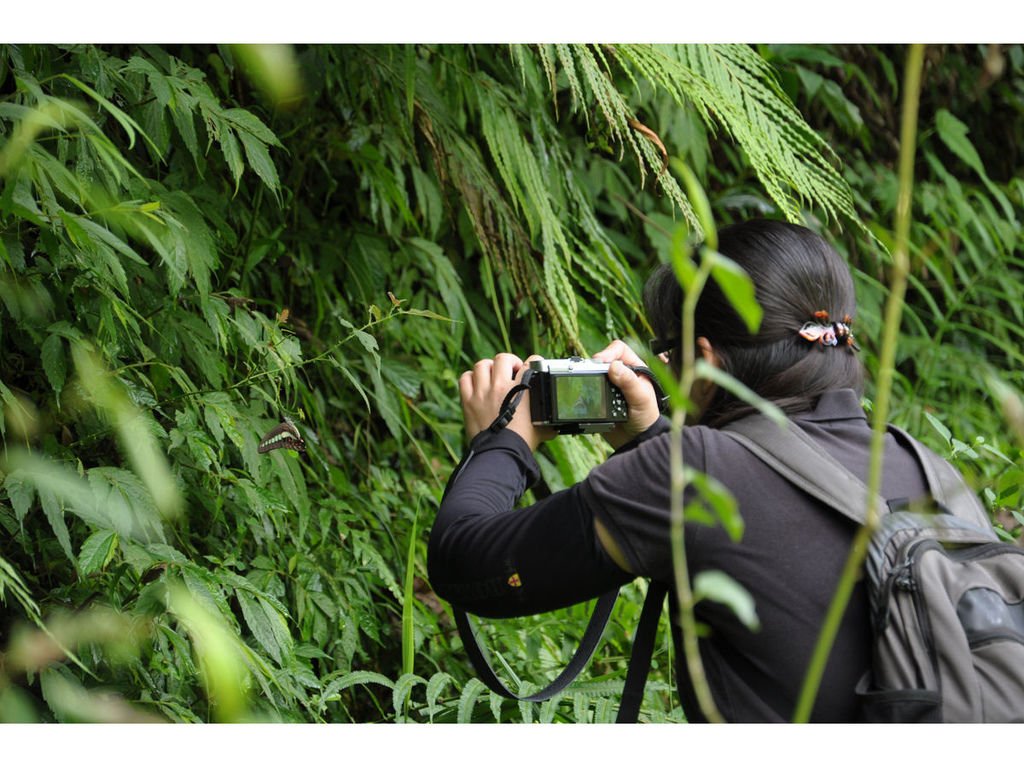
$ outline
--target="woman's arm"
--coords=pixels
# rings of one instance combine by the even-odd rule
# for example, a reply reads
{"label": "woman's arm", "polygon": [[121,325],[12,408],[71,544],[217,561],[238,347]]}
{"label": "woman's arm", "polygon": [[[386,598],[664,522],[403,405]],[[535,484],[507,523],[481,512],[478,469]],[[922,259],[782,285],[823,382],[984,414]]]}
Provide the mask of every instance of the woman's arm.
{"label": "woman's arm", "polygon": [[506,429],[474,440],[473,455],[450,485],[432,529],[428,550],[428,567],[432,587],[442,598],[474,614],[493,617],[531,615],[586,601],[634,578],[614,563],[596,537],[592,512],[582,503],[576,486],[552,495],[529,507],[515,509],[519,497],[540,475],[528,445],[515,433]]}
{"label": "woman's arm", "polygon": [[[520,381],[528,363],[511,354],[500,354],[492,360],[481,360],[461,377],[459,383],[467,433],[473,436],[470,451],[450,482],[431,533],[428,551],[428,567],[433,589],[449,602],[476,614],[496,617],[539,613],[591,599],[633,578],[625,569],[625,560],[608,531],[595,522],[592,507],[583,503],[577,485],[524,509],[514,508],[520,497],[540,476],[532,452],[554,433],[532,425],[527,393],[507,427],[494,434],[487,430],[508,391]],[[654,431],[659,415],[651,386],[620,364],[610,374],[630,403],[631,422],[620,429],[613,443],[626,450]],[[619,341],[603,351],[610,363],[632,352]]]}

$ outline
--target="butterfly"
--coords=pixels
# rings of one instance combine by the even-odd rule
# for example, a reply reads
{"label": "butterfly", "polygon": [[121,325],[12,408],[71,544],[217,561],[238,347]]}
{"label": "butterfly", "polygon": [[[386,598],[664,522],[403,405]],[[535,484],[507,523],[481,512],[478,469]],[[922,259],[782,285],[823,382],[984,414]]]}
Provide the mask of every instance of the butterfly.
{"label": "butterfly", "polygon": [[288,417],[284,417],[283,421],[268,432],[260,441],[257,449],[259,453],[266,453],[277,448],[285,448],[305,452],[305,441],[301,436],[296,426]]}

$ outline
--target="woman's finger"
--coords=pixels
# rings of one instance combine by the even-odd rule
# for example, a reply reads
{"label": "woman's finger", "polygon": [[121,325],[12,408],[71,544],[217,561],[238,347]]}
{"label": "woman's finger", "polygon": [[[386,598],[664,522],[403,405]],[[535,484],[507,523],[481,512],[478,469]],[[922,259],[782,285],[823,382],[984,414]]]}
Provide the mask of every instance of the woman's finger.
{"label": "woman's finger", "polygon": [[612,383],[621,390],[631,413],[642,409],[652,408],[657,411],[656,395],[652,384],[644,377],[637,374],[619,361],[615,361],[609,368],[608,376]]}
{"label": "woman's finger", "polygon": [[525,371],[529,369],[531,362],[535,360],[541,360],[545,359],[541,355],[534,354],[523,360],[522,364],[516,375],[516,379],[517,383],[520,382]]}
{"label": "woman's finger", "polygon": [[594,359],[606,363],[610,363],[620,359],[624,364],[632,366],[643,365],[641,358],[623,341],[616,339],[610,343],[607,347],[594,355]]}
{"label": "woman's finger", "polygon": [[460,397],[463,402],[471,398],[473,394],[473,371],[466,371],[461,374],[458,383]]}
{"label": "woman's finger", "polygon": [[523,361],[517,356],[511,353],[499,353],[493,360],[492,376],[495,383],[507,383],[512,382],[523,365]]}
{"label": "woman's finger", "polygon": [[474,364],[473,371],[473,383],[474,391],[485,391],[489,389],[492,378],[492,371],[494,363],[493,359],[488,358],[480,360]]}

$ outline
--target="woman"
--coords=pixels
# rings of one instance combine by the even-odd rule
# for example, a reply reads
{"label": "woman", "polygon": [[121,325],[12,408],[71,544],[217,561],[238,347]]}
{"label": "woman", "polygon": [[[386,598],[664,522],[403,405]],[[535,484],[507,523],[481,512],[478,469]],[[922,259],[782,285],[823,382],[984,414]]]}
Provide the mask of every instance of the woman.
{"label": "woman", "polygon": [[[606,436],[617,452],[582,481],[527,508],[514,509],[518,499],[540,474],[532,453],[553,434],[530,423],[528,402],[521,403],[507,429],[477,439],[474,458],[451,485],[433,528],[429,550],[429,573],[436,593],[473,614],[496,617],[533,614],[591,599],[640,575],[671,583],[669,427],[659,412],[651,383],[625,366],[643,364],[635,352],[618,340],[593,357],[611,364],[609,379],[625,393],[630,420]],[[733,541],[724,529],[687,521],[684,539],[691,577],[704,570],[721,570],[742,584],[754,599],[761,627],[750,631],[725,606],[705,600],[696,605],[697,619],[710,629],[701,642],[701,654],[715,703],[725,720],[741,722],[790,721],[813,649],[857,526],[782,478],[720,427],[752,410],[725,390],[706,385],[694,394],[702,409],[698,423],[683,429],[685,463],[722,483],[735,497],[745,526],[741,541]],[[726,228],[719,235],[719,251],[743,267],[752,278],[764,318],[757,333],[751,334],[715,284],[710,283],[698,301],[694,330],[702,356],[784,410],[829,455],[863,480],[867,475],[872,432],[860,404],[862,371],[848,327],[855,312],[853,282],[843,260],[824,240],[803,226],[757,219]],[[816,721],[849,722],[857,719],[856,683],[869,665],[870,624],[865,589],[858,585],[836,638],[811,718]],[[475,437],[495,419],[505,394],[521,376],[527,364],[512,354],[500,354],[464,373],[459,382],[467,434]],[[681,290],[669,267],[661,266],[647,283],[644,299],[648,317],[672,365],[679,361]],[[923,496],[928,486],[913,455],[887,435],[881,495],[886,498]],[[701,719],[683,664],[679,664],[680,693],[687,718]]]}

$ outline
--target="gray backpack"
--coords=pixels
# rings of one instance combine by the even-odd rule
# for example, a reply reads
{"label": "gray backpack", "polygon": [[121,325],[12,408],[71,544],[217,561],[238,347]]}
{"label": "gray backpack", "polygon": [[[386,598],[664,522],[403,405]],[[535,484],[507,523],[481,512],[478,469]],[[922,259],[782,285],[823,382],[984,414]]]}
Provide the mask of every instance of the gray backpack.
{"label": "gray backpack", "polygon": [[[908,500],[876,500],[882,524],[873,536],[865,566],[872,609],[874,661],[857,688],[865,721],[874,722],[1024,722],[1024,549],[998,539],[979,500],[952,466],[900,429],[890,426],[889,433],[914,452],[924,471],[933,504],[931,511],[911,510]],[[792,483],[860,524],[864,524],[868,490],[862,482],[824,452],[795,423],[784,429],[763,417],[753,416],[731,423],[724,429]]]}

